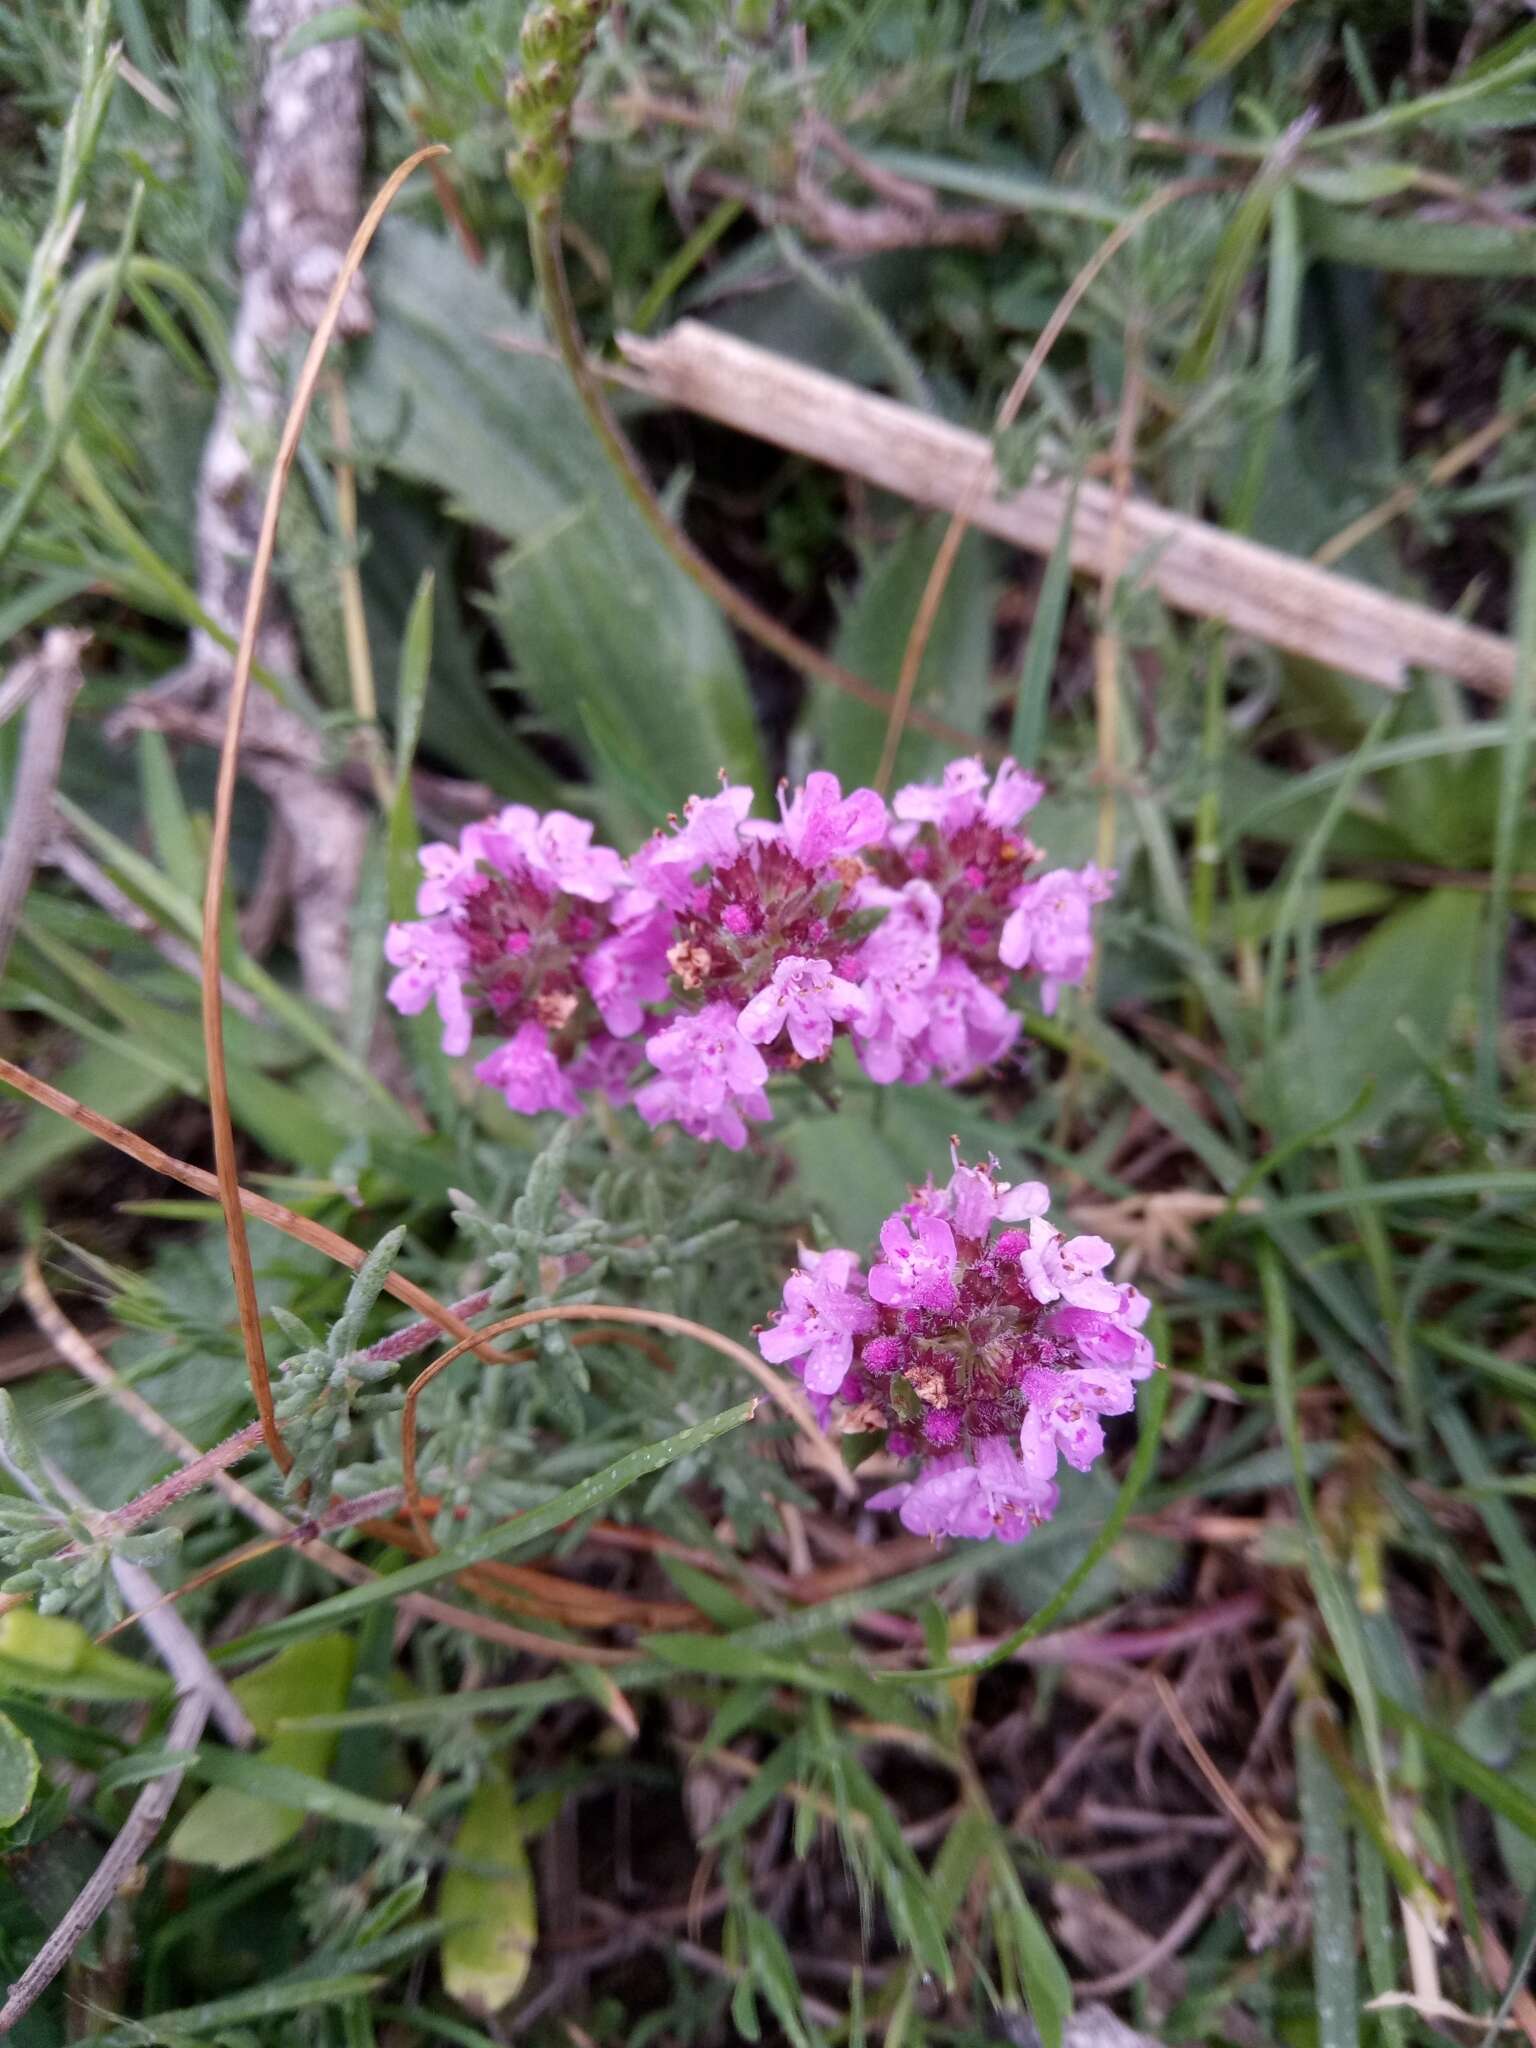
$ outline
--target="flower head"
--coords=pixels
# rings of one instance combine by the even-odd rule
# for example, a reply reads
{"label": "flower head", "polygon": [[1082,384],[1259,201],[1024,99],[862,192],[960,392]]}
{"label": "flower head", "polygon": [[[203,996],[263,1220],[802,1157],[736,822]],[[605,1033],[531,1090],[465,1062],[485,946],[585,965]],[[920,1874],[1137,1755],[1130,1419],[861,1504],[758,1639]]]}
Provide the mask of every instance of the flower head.
{"label": "flower head", "polygon": [[1081,977],[1091,951],[1091,907],[1107,895],[1110,879],[1092,868],[1025,879],[1039,852],[1019,829],[1041,786],[1009,760],[991,772],[975,757],[950,762],[938,783],[907,785],[890,808],[873,789],[844,791],[836,775],[821,770],[778,792],[779,821],[752,818],[753,790],[724,782],[715,795],[694,796],[626,862],[577,815],[513,804],[422,850],[418,916],[388,930],[389,1000],[406,1015],[437,1008],[445,1052],[463,1054],[478,1034],[495,1042],[475,1071],[513,1104],[575,1111],[583,1090],[634,1103],[653,1126],[675,1121],[693,1135],[739,1148],[751,1122],[769,1118],[769,1076],[829,1057],[839,1036],[850,1037],[867,1074],[878,1083],[962,1082],[1005,1059],[1021,1028],[1007,998],[1012,973],[1038,972],[1047,1009],[1061,984]]}
{"label": "flower head", "polygon": [[516,804],[462,831],[457,847],[437,842],[421,850],[420,918],[389,927],[385,956],[398,970],[387,989],[390,1002],[404,1014],[418,1014],[434,1001],[443,1025],[442,1048],[451,1055],[465,1053],[477,1028],[496,1034],[502,1044],[476,1067],[477,1077],[500,1089],[511,1106],[526,1113],[548,1108],[575,1115],[581,1106],[567,1071],[590,1042],[613,1033],[626,1036],[640,1029],[643,1005],[665,989],[646,960],[655,940],[639,925],[615,937],[616,897],[626,881],[623,863],[614,850],[594,843],[592,825],[560,810],[545,815]]}
{"label": "flower head", "polygon": [[1148,1312],[1144,1297],[1103,1277],[1113,1252],[1099,1238],[1065,1237],[1046,1220],[1047,1192],[1039,1183],[1001,1181],[994,1161],[971,1168],[957,1154],[948,1186],[919,1189],[880,1229],[880,1254],[864,1280],[855,1254],[842,1248],[802,1261],[785,1286],[783,1306],[758,1339],[765,1358],[796,1369],[832,1424],[863,1434],[883,1428],[888,1452],[922,1460],[917,1475],[873,1496],[869,1506],[899,1508],[904,1526],[919,1533],[1017,1541],[1055,1511],[1058,1462],[1086,1471],[1104,1449],[1103,1418],[1130,1412],[1136,1382],[1153,1369],[1152,1350],[1139,1329]]}

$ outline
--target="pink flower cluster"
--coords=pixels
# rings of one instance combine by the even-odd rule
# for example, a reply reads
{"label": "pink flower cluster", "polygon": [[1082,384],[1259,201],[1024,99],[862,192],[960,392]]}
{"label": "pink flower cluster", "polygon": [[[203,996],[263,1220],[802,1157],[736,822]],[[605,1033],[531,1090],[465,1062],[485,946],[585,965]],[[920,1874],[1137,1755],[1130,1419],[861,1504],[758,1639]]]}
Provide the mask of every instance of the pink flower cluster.
{"label": "pink flower cluster", "polygon": [[513,806],[464,830],[458,844],[425,847],[418,919],[389,929],[390,1002],[409,1015],[436,1004],[446,1052],[464,1053],[477,1029],[501,1040],[474,1070],[518,1111],[578,1111],[583,1089],[633,1103],[652,1126],[674,1121],[697,1137],[740,1148],[749,1122],[771,1116],[765,1089],[771,1073],[826,1059],[837,1036],[849,1035],[868,1074],[879,1082],[960,1081],[996,1063],[1013,1046],[1020,1024],[1003,998],[1014,975],[1038,974],[1042,1006],[1053,1009],[1061,985],[1082,979],[1092,954],[1092,907],[1108,898],[1113,878],[1094,867],[1029,874],[1041,853],[1019,828],[1042,788],[1008,760],[992,776],[977,758],[951,762],[939,783],[904,787],[890,804],[869,788],[845,795],[835,775],[816,772],[791,793],[781,785],[777,823],[751,818],[752,790],[737,786],[697,798],[628,860],[592,841],[592,827],[568,814]]}
{"label": "pink flower cluster", "polygon": [[1053,1514],[1059,1499],[1055,1477],[1060,1459],[1085,1472],[1105,1448],[1101,1418],[1130,1412],[1136,1383],[1154,1370],[1153,1349],[1141,1329],[1151,1306],[1136,1290],[1105,1277],[1114,1250],[1097,1236],[1066,1237],[1047,1220],[1048,1192],[1040,1183],[1009,1184],[997,1179],[997,1162],[968,1167],[956,1156],[949,1185],[919,1189],[881,1228],[879,1256],[866,1275],[852,1251],[806,1252],[785,1285],[782,1306],[757,1340],[765,1358],[800,1375],[825,1427],[832,1419],[846,1435],[881,1436],[889,1452],[923,1460],[917,1476],[872,1496],[869,1507],[899,1509],[903,1524],[914,1533],[1018,1541]]}

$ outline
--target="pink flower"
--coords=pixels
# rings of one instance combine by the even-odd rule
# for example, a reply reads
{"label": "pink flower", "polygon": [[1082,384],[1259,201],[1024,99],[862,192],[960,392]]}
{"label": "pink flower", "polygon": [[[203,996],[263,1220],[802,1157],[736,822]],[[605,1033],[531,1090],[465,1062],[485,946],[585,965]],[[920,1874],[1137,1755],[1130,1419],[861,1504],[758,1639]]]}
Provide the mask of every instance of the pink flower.
{"label": "pink flower", "polygon": [[995,1064],[1014,1045],[1021,1023],[997,994],[986,986],[961,959],[948,954],[922,993],[928,1014],[919,1052],[937,1067],[942,1079],[952,1085]]}
{"label": "pink flower", "polygon": [[1120,1305],[1120,1290],[1112,1283],[1098,1276],[1114,1257],[1113,1247],[1097,1236],[1085,1235],[1068,1239],[1040,1216],[1030,1218],[1028,1243],[1018,1257],[1022,1273],[1036,1301],[1044,1304],[1060,1300],[1072,1307],[1105,1312],[1114,1312]]}
{"label": "pink flower", "polygon": [[692,795],[685,804],[685,821],[677,836],[677,844],[687,850],[693,867],[726,865],[736,857],[741,847],[740,827],[751,811],[754,791],[743,785],[724,785],[718,795],[707,798]]}
{"label": "pink flower", "polygon": [[745,1116],[764,1121],[772,1116],[763,1088],[769,1070],[759,1050],[742,1036],[730,1004],[716,1001],[697,1013],[683,1016],[647,1040],[646,1053],[658,1071],[658,1079],[644,1085],[635,1096],[636,1107],[650,1126],[675,1120],[696,1137],[716,1140],[737,1151],[746,1140]]}
{"label": "pink flower", "polygon": [[1020,1455],[1027,1469],[1048,1481],[1056,1471],[1059,1453],[1077,1470],[1087,1472],[1104,1450],[1104,1436],[1099,1416],[1129,1413],[1134,1405],[1134,1390],[1128,1374],[1102,1368],[1084,1368],[1063,1372],[1037,1366],[1024,1373],[1022,1384],[1029,1406],[1020,1430]]}
{"label": "pink flower", "polygon": [[531,1020],[521,1025],[513,1037],[475,1067],[476,1078],[501,1091],[509,1107],[523,1114],[535,1114],[548,1108],[572,1116],[580,1114],[581,1104],[570,1081],[550,1049],[547,1031]]}
{"label": "pink flower", "polygon": [[[1124,1372],[1130,1380],[1148,1377],[1156,1363],[1151,1343],[1121,1311],[1107,1314],[1080,1307],[1065,1306],[1056,1311],[1046,1326],[1048,1334],[1071,1345],[1084,1364]],[[1122,1296],[1135,1290],[1121,1289]]]}
{"label": "pink flower", "polygon": [[946,1189],[932,1191],[925,1202],[932,1212],[950,1218],[957,1238],[985,1242],[995,1221],[1014,1222],[1046,1214],[1049,1204],[1049,1192],[1041,1182],[1027,1182],[1016,1185],[997,1179],[998,1160],[993,1156],[986,1166],[971,1167],[961,1162],[956,1151],[954,1171]]}
{"label": "pink flower", "polygon": [[645,1022],[644,1006],[663,1001],[668,993],[668,965],[666,955],[672,926],[663,910],[633,920],[599,944],[580,963],[578,973],[591,994],[607,1029],[619,1038],[638,1034]]}
{"label": "pink flower", "polygon": [[459,848],[440,841],[421,846],[418,857],[424,878],[418,889],[417,909],[421,918],[434,917],[457,906],[479,886],[481,878],[471,828],[466,828]]}
{"label": "pink flower", "polygon": [[572,1085],[578,1090],[602,1095],[617,1107],[628,1105],[633,1098],[632,1081],[639,1062],[639,1051],[633,1044],[612,1036],[598,1035],[579,1049],[566,1070]]}
{"label": "pink flower", "polygon": [[701,1106],[709,1106],[733,1095],[744,1095],[763,1086],[769,1072],[761,1054],[739,1031],[737,1016],[729,1004],[716,1002],[693,1014],[683,1016],[646,1041],[646,1054],[659,1073],[682,1081]]}
{"label": "pink flower", "polygon": [[1007,833],[1039,802],[1045,787],[1010,758],[1000,763],[988,791],[988,772],[979,757],[968,757],[949,762],[939,784],[910,784],[898,792],[891,807],[900,823],[891,838],[900,847],[910,844],[921,824],[933,824],[945,839],[953,836],[981,819]]}
{"label": "pink flower", "polygon": [[672,1121],[701,1142],[719,1142],[732,1151],[741,1151],[748,1137],[747,1121],[771,1121],[772,1111],[766,1094],[760,1089],[713,1103],[701,1104],[682,1081],[661,1075],[636,1090],[633,1103],[645,1122],[653,1128]]}
{"label": "pink flower", "polygon": [[999,765],[983,807],[985,818],[1001,830],[1010,831],[1037,805],[1044,793],[1044,785],[1035,777],[1022,769],[1009,757]]}
{"label": "pink flower", "polygon": [[433,922],[392,923],[385,936],[385,955],[389,963],[400,970],[392,979],[387,990],[388,1001],[404,1015],[418,1015],[435,999],[442,1025],[442,1050],[454,1056],[467,1051],[472,1033],[471,1016],[462,978],[468,967],[465,946],[451,927]]}
{"label": "pink flower", "polygon": [[898,1079],[911,1061],[907,1043],[918,1038],[930,1019],[926,992],[941,964],[937,932],[942,908],[931,886],[915,879],[898,891],[881,891],[888,913],[883,923],[861,944],[850,965],[868,1000],[864,1018],[854,1020],[854,1029],[865,1041],[859,1053],[870,1076],[880,1082]]}
{"label": "pink flower", "polygon": [[776,1365],[803,1358],[799,1370],[809,1391],[829,1397],[839,1390],[852,1362],[854,1337],[872,1330],[876,1316],[864,1294],[855,1254],[838,1248],[817,1257],[802,1250],[803,1267],[790,1274],[783,1291],[783,1303],[772,1324],[757,1335],[763,1357]]}
{"label": "pink flower", "polygon": [[951,1309],[955,1302],[954,1272],[957,1252],[954,1234],[946,1220],[931,1214],[917,1214],[912,1226],[899,1214],[887,1218],[879,1237],[884,1260],[873,1267],[868,1278],[869,1293],[875,1301],[892,1306],[908,1305],[934,1310]]}
{"label": "pink flower", "polygon": [[1091,864],[1081,870],[1056,870],[1023,885],[1013,899],[1014,907],[1002,929],[998,955],[1005,965],[1019,971],[1032,967],[1043,977],[1041,1004],[1048,1015],[1054,1011],[1060,986],[1081,981],[1092,959],[1092,908],[1111,896],[1114,877]]}
{"label": "pink flower", "polygon": [[742,852],[742,826],[752,806],[753,790],[743,785],[727,785],[713,797],[690,796],[681,823],[674,818],[672,833],[658,832],[631,858],[630,875],[640,890],[676,911],[689,911],[700,893],[695,878],[701,869],[727,866]]}
{"label": "pink flower", "polygon": [[811,774],[786,804],[783,784],[778,793],[782,822],[778,833],[783,844],[803,866],[815,870],[840,857],[848,856],[884,837],[889,821],[884,799],[871,789],[857,789],[844,798],[836,775],[819,770]]}
{"label": "pink flower", "polygon": [[871,1497],[866,1505],[873,1509],[899,1508],[902,1525],[914,1534],[1012,1542],[1020,1540],[1053,1514],[1060,1494],[1049,1478],[1029,1470],[1006,1437],[990,1436],[975,1442],[972,1461],[962,1453],[952,1453],[930,1460],[915,1482],[899,1484]]}
{"label": "pink flower", "polygon": [[911,824],[932,823],[947,835],[973,821],[982,809],[981,794],[987,783],[987,772],[979,757],[967,757],[948,762],[939,784],[916,783],[903,787],[893,799],[892,808],[898,820]]}
{"label": "pink flower", "polygon": [[859,987],[835,974],[826,960],[790,955],[776,963],[770,983],[747,1003],[739,1018],[741,1034],[757,1045],[772,1044],[786,1027],[794,1050],[802,1060],[822,1060],[830,1049],[835,1023],[861,1019],[869,1013],[869,999]]}
{"label": "pink flower", "polygon": [[562,893],[595,902],[606,902],[625,884],[624,864],[615,850],[592,844],[593,824],[558,809],[541,815],[526,805],[511,805],[483,824],[467,827],[460,844],[506,876],[526,875],[549,897]]}

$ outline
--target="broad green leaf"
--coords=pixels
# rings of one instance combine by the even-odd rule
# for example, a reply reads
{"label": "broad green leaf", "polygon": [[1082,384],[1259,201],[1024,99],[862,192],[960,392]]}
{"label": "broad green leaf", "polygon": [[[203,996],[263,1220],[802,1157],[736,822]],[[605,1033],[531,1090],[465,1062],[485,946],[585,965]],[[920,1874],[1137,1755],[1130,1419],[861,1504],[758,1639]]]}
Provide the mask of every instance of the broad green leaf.
{"label": "broad green leaf", "polygon": [[1062,24],[1041,8],[1028,10],[1021,18],[990,26],[981,51],[979,73],[984,80],[1015,83],[1033,77],[1050,67],[1062,53],[1067,39]]}
{"label": "broad green leaf", "polygon": [[[178,1860],[224,1871],[241,1868],[275,1852],[298,1834],[308,1810],[329,1811],[339,1819],[360,1817],[337,1811],[336,1799],[354,1798],[322,1785],[335,1749],[336,1735],[329,1730],[277,1729],[286,1716],[337,1711],[346,1703],[354,1656],[352,1637],[335,1633],[296,1643],[265,1664],[233,1682],[232,1688],[259,1734],[272,1738],[255,1761],[276,1767],[283,1777],[268,1777],[260,1792],[247,1783],[215,1783],[188,1811],[171,1837],[167,1852]],[[296,1777],[318,1781],[332,1796],[329,1803],[282,1804],[281,1799],[306,1789],[285,1780]],[[233,1757],[236,1766],[253,1760]]]}
{"label": "broad green leaf", "polygon": [[990,1853],[992,1876],[990,1908],[994,1934],[1001,1950],[1005,1944],[1012,1975],[1016,1975],[1044,2048],[1062,2048],[1065,2025],[1073,2010],[1072,1986],[1068,1972],[1023,1889],[1005,1843],[994,1841]]}
{"label": "broad green leaf", "polygon": [[160,732],[145,730],[136,734],[143,808],[153,838],[156,855],[174,887],[193,902],[198,900],[203,880],[205,855],[183,797],[168,743]]}
{"label": "broad green leaf", "polygon": [[603,457],[561,366],[515,345],[544,338],[536,320],[444,238],[397,220],[381,230],[369,271],[376,312],[375,334],[353,389],[354,413],[382,465],[448,492],[452,508],[514,544],[497,573],[496,619],[518,662],[516,682],[550,725],[600,760],[637,817],[650,825],[693,792],[712,788],[722,767],[735,780],[762,783],[762,763],[743,672],[733,639],[715,607],[663,550]]}
{"label": "broad green leaf", "polygon": [[1463,891],[1443,890],[1429,893],[1393,912],[1335,969],[1320,979],[1312,1006],[1298,996],[1281,1038],[1267,1047],[1262,1086],[1265,1118],[1278,1135],[1322,1124],[1346,1111],[1368,1081],[1375,1083],[1362,1124],[1375,1128],[1400,1105],[1404,1094],[1422,1073],[1424,1056],[1434,1058],[1447,1047],[1472,974],[1482,924],[1476,900]]}
{"label": "broad green leaf", "polygon": [[514,2000],[528,1976],[537,1935],[537,1911],[532,1877],[512,1793],[501,1773],[490,1771],[482,1779],[467,1808],[454,1841],[454,1861],[443,1878],[438,1908],[440,1917],[451,1925],[441,1945],[443,1980],[449,1995],[470,2011],[491,2018]]}
{"label": "broad green leaf", "polygon": [[360,568],[370,640],[375,649],[382,710],[395,732],[397,756],[402,723],[412,715],[399,693],[414,677],[416,654],[410,641],[424,626],[416,607],[425,576],[433,579],[430,682],[420,709],[422,749],[442,763],[487,784],[502,797],[546,810],[562,801],[562,781],[517,732],[508,699],[496,690],[494,672],[488,672],[493,643],[490,629],[464,613],[457,584],[455,538],[451,525],[430,517],[416,501],[380,493],[367,502],[364,516],[370,542]]}
{"label": "broad green leaf", "polygon": [[[1536,1689],[1511,1697],[1490,1689],[1465,1711],[1457,1726],[1457,1738],[1468,1751],[1518,1791],[1536,1800]],[[1499,1852],[1511,1882],[1527,1893],[1536,1885],[1536,1841],[1510,1818],[1495,1812],[1493,1822]]]}
{"label": "broad green leaf", "polygon": [[1182,98],[1198,93],[1234,67],[1266,37],[1293,4],[1293,0],[1236,0],[1189,54],[1185,71],[1175,85]]}
{"label": "broad green leaf", "polygon": [[1397,196],[1415,187],[1419,181],[1419,170],[1411,164],[1394,162],[1364,162],[1350,166],[1325,166],[1305,163],[1293,172],[1295,184],[1302,190],[1334,205],[1359,205]]}
{"label": "broad green leaf", "polygon": [[624,815],[609,826],[639,837],[695,793],[715,790],[721,773],[761,788],[764,775],[736,647],[719,616],[675,567],[629,505],[600,490],[562,513],[547,528],[497,564],[494,611],[500,630],[515,658],[517,684],[535,699],[548,723],[601,767],[606,784],[622,796]]}
{"label": "broad green leaf", "polygon": [[1529,277],[1536,262],[1536,225],[1528,229],[1479,222],[1384,218],[1349,207],[1335,207],[1303,194],[1301,209],[1305,242],[1310,254],[1340,264],[1412,275],[1478,277]]}
{"label": "broad green leaf", "polygon": [[27,1812],[35,1792],[40,1769],[38,1755],[32,1743],[9,1716],[0,1712],[0,1827],[11,1827]]}
{"label": "broad green leaf", "polygon": [[1077,482],[1075,478],[1066,501],[1060,532],[1041,578],[1017,687],[1010,731],[1010,752],[1021,766],[1032,769],[1038,761],[1047,719],[1051,681],[1054,677],[1071,587],[1071,544],[1077,504]]}

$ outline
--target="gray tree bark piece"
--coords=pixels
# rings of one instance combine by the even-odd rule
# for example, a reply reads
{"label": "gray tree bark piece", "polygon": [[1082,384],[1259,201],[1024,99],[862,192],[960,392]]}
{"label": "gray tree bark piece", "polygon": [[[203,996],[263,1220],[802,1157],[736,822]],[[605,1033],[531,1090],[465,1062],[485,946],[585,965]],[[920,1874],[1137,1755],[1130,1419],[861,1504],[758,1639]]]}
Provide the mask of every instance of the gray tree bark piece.
{"label": "gray tree bark piece", "polygon": [[4,968],[36,866],[52,828],[53,806],[71,707],[83,683],[81,655],[90,635],[57,627],[46,635],[39,650],[16,666],[3,694],[12,706],[26,705],[26,723],[14,780],[13,796],[0,845],[0,973]]}
{"label": "gray tree bark piece", "polygon": [[[270,462],[288,400],[286,370],[299,345],[317,324],[360,216],[363,142],[363,56],[356,39],[324,42],[287,57],[283,48],[331,0],[252,0],[247,23],[260,77],[249,146],[251,187],[235,250],[243,286],[230,348],[238,379],[223,391],[204,452],[197,495],[196,534],[199,594],[205,610],[228,634],[239,635]],[[294,941],[306,990],[319,1004],[341,1011],[351,994],[348,927],[367,831],[366,811],[328,772],[321,737],[259,686],[247,707],[245,774],[265,793],[290,837],[294,852],[291,891]],[[211,635],[198,629],[176,695],[206,700],[223,696],[232,676],[232,657]],[[299,673],[300,647],[292,624],[274,593],[267,598],[256,648],[257,662],[278,675]],[[338,332],[345,338],[368,332],[372,314],[361,277],[350,287]]]}

